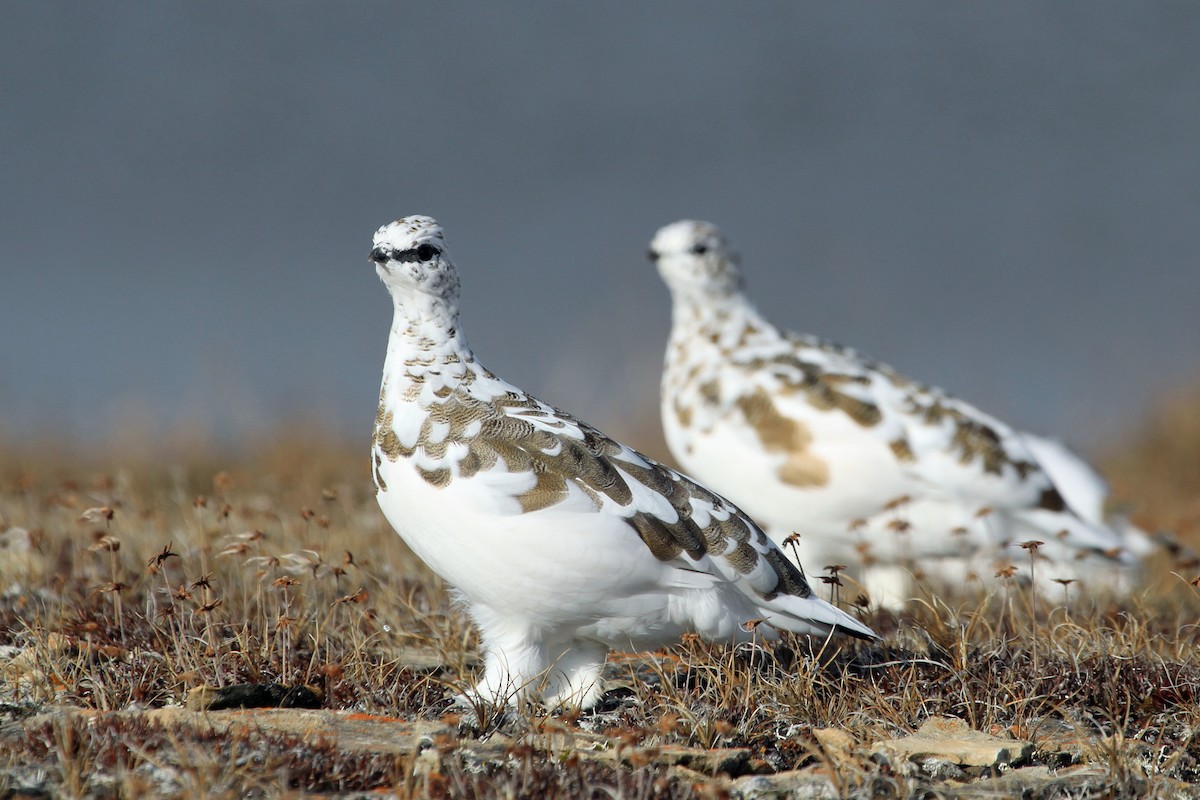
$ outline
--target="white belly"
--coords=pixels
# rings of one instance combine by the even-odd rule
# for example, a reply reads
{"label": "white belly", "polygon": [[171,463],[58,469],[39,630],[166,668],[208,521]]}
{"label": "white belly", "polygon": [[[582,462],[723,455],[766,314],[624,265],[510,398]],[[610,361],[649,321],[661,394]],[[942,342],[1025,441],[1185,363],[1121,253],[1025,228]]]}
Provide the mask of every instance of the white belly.
{"label": "white belly", "polygon": [[856,448],[857,452],[849,453],[845,449],[814,442],[811,448],[812,457],[824,465],[828,476],[823,482],[800,486],[781,479],[780,471],[786,460],[785,454],[764,453],[748,427],[723,424],[706,433],[667,425],[668,445],[687,473],[734,502],[773,533],[799,531],[805,535],[834,540],[844,539],[849,522],[878,512],[886,503],[902,494],[905,484],[890,455]]}
{"label": "white belly", "polygon": [[632,527],[616,516],[568,510],[572,504],[521,514],[518,501],[490,495],[487,507],[481,507],[480,494],[469,480],[455,480],[441,489],[426,482],[407,460],[385,461],[378,467],[387,489],[376,495],[384,515],[409,546],[432,570],[465,594],[470,602],[486,606],[502,616],[523,618],[544,629],[591,629],[601,639],[663,640],[677,636],[682,629],[672,621],[670,591],[666,589],[668,567],[653,558]]}
{"label": "white belly", "polygon": [[795,545],[801,564],[811,571],[835,562],[854,564],[866,558],[883,560],[956,555],[995,541],[1005,535],[1003,520],[978,517],[979,509],[905,474],[888,447],[847,420],[839,433],[837,420],[822,422],[822,438],[810,445],[811,456],[827,469],[824,482],[796,486],[780,477],[786,454],[765,452],[751,428],[728,417],[708,431],[681,428],[669,413],[663,419],[669,445],[686,472],[740,506],[779,543],[793,533],[800,533]]}

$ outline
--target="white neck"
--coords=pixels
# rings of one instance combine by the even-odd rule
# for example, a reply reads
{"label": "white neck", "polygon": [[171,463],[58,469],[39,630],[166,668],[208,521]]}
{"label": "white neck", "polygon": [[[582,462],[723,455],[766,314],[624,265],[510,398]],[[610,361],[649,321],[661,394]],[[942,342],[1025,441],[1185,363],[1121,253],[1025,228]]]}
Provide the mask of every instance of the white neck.
{"label": "white neck", "polygon": [[688,349],[695,349],[695,344],[702,342],[704,346],[733,347],[749,328],[757,332],[774,332],[774,328],[766,321],[743,293],[739,292],[717,295],[679,292],[674,294],[672,309],[672,327],[670,337],[672,344],[686,345]]}
{"label": "white neck", "polygon": [[401,399],[423,401],[434,393],[456,388],[467,373],[478,370],[475,359],[459,323],[457,304],[417,292],[394,299],[394,314],[384,366],[383,389],[392,402]]}

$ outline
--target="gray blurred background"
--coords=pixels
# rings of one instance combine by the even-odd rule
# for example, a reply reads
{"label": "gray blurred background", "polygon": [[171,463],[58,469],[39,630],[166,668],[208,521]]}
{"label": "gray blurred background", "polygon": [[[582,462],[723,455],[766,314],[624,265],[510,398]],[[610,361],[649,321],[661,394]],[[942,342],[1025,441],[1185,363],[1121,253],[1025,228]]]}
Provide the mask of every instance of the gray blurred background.
{"label": "gray blurred background", "polygon": [[741,252],[752,296],[777,324],[843,341],[1021,426],[1063,436],[1086,451],[1134,425],[1155,398],[1200,376],[1200,3],[627,3],[621,4],[5,2],[0,30],[0,436],[11,443],[51,434],[84,446],[134,434],[160,442],[185,429],[225,444],[248,440],[300,416],[367,442],[391,307],[367,257],[373,230],[401,214],[430,213],[443,223],[464,280],[464,327],[489,367],[542,397],[644,446],[657,428],[657,379],[669,321],[668,295],[642,254],[656,227],[686,216],[718,222]]}

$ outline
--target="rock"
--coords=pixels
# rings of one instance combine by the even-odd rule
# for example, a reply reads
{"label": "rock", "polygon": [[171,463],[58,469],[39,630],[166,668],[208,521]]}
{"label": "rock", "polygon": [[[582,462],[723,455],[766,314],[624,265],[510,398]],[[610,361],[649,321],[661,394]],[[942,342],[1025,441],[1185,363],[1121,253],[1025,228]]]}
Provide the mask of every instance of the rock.
{"label": "rock", "polygon": [[[390,659],[399,666],[419,672],[430,672],[455,671],[440,652],[431,648],[409,647],[400,647],[392,650],[390,654]],[[462,659],[465,666],[474,668],[480,666],[483,661],[475,654],[469,654]]]}
{"label": "rock", "polygon": [[71,652],[73,643],[64,635],[51,632],[43,640],[18,649],[6,649],[7,659],[0,661],[0,679],[8,683],[9,693],[6,699],[17,702],[45,701],[49,697],[56,696],[61,684],[56,685],[41,668],[56,657]]}
{"label": "rock", "polygon": [[713,777],[680,765],[675,765],[668,768],[667,775],[673,779],[691,788],[694,792],[702,787],[712,786],[717,782],[721,782],[728,779]]}
{"label": "rock", "polygon": [[[1095,764],[1054,771],[1044,766],[1035,766],[1013,769],[999,776],[976,781],[966,785],[954,787],[956,796],[968,800],[972,798],[1023,797],[1080,797],[1103,796],[1113,791],[1112,777],[1107,770]],[[1144,795],[1145,781],[1134,778],[1133,785],[1126,788],[1134,792],[1130,796]],[[1187,791],[1178,791],[1186,788],[1194,791],[1194,787],[1185,787],[1178,785],[1175,792],[1165,792],[1162,796],[1195,796]]]}
{"label": "rock", "polygon": [[[921,757],[903,763],[898,771],[903,774],[920,775],[930,780],[943,782],[950,781],[969,781],[973,776],[962,767],[952,761],[941,758],[931,757]],[[980,772],[983,768],[973,768]]]}
{"label": "rock", "polygon": [[1035,745],[1035,751],[1045,757],[1050,764],[1056,766],[1064,766],[1081,762],[1095,760],[1098,755],[1098,740],[1087,733],[1093,727],[1084,723],[1052,718],[1044,718],[1029,726],[1028,737]]}
{"label": "rock", "polygon": [[744,800],[834,800],[840,796],[835,784],[829,777],[810,769],[779,772],[771,775],[755,775],[742,777],[733,781],[729,791],[732,796]]}
{"label": "rock", "polygon": [[[913,762],[937,768],[935,762],[941,761],[961,767],[990,767],[1006,766],[1026,760],[1033,751],[1033,745],[1027,741],[1001,738],[970,729],[966,722],[957,718],[935,717],[925,721],[915,733],[905,737],[877,742],[872,746],[872,752],[889,761]],[[952,773],[943,777],[954,777]]]}
{"label": "rock", "polygon": [[470,772],[482,772],[490,765],[505,762],[515,740],[502,734],[496,734],[484,741],[473,739],[459,740],[458,746],[454,752],[461,761],[465,769]]}
{"label": "rock", "polygon": [[754,761],[748,748],[694,748],[672,744],[654,745],[622,744],[611,737],[580,730],[564,733],[538,734],[524,740],[536,749],[558,757],[569,752],[590,760],[608,762],[619,762],[635,768],[651,764],[657,764],[671,768],[680,767],[708,778],[721,774],[736,776],[755,771],[762,764]]}
{"label": "rock", "polygon": [[5,646],[0,651],[0,676],[15,682],[23,679],[30,680],[44,680],[44,676],[37,667],[38,660],[33,648],[25,649],[13,646]]}
{"label": "rock", "polygon": [[820,747],[829,758],[839,763],[851,760],[857,743],[855,739],[843,730],[834,728],[827,729],[813,729],[812,733]]}
{"label": "rock", "polygon": [[165,727],[183,726],[223,733],[235,732],[250,735],[263,731],[307,737],[322,737],[334,741],[340,749],[350,751],[406,754],[414,752],[424,742],[432,742],[436,736],[450,736],[453,728],[439,721],[411,720],[349,712],[290,709],[261,709],[197,713],[178,706],[144,711],[145,718]]}
{"label": "rock", "polygon": [[46,659],[69,651],[72,645],[69,639],[64,635],[52,632],[47,635],[44,642],[23,648],[6,648],[7,659],[0,667],[6,675],[14,679],[31,676],[38,677],[43,676],[39,665]]}
{"label": "rock", "polygon": [[746,748],[723,748],[707,749],[691,748],[675,745],[663,745],[652,750],[650,760],[654,762],[672,766],[678,765],[707,776],[711,776],[721,773],[732,776],[742,775],[747,772],[750,760],[750,751]]}
{"label": "rock", "polygon": [[560,758],[570,753],[577,753],[584,757],[602,760],[611,760],[617,758],[618,745],[609,737],[588,731],[564,727],[556,730],[548,730],[543,726],[543,731],[525,739],[534,748],[544,751],[555,758]]}

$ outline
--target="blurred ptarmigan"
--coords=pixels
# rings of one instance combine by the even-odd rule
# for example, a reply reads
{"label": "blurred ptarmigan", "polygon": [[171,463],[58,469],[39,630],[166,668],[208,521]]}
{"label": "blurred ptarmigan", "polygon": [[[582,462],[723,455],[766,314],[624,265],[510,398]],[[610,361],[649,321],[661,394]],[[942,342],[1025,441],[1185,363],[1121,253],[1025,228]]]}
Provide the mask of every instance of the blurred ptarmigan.
{"label": "blurred ptarmigan", "polygon": [[482,636],[486,665],[472,696],[502,705],[528,696],[551,705],[593,706],[601,695],[600,675],[608,650],[657,647],[691,631],[712,639],[744,640],[781,629],[820,637],[835,632],[870,639],[874,632],[849,615],[815,596],[804,575],[759,528],[729,502],[495,376],[476,360],[459,321],[459,278],[438,223],[426,216],[410,216],[378,229],[370,257],[393,299],[394,311],[372,444],[373,475],[381,511],[414,552],[459,592]]}
{"label": "blurred ptarmigan", "polygon": [[[681,221],[658,230],[649,252],[672,295],[673,317],[662,382],[661,413],[668,446],[683,469],[739,504],[779,543],[788,542],[812,569],[837,562],[864,567],[859,575],[877,602],[895,606],[909,597],[911,573],[932,573],[961,582],[967,570],[988,570],[996,557],[1027,566],[1030,558],[1017,547],[1025,541],[1041,541],[1036,557],[1052,561],[1034,579],[1077,578],[1081,558],[1107,564],[1132,564],[1145,539],[1129,542],[1092,513],[1072,510],[1066,487],[1056,487],[1053,472],[1061,474],[1077,497],[1106,491],[1101,480],[1080,459],[1055,442],[1030,437],[936,388],[917,383],[843,346],[779,329],[763,318],[745,295],[738,263],[717,228],[705,222]],[[1052,470],[1038,460],[1057,457]]]}

